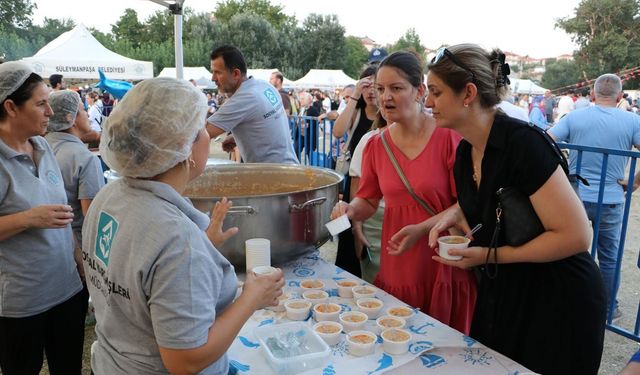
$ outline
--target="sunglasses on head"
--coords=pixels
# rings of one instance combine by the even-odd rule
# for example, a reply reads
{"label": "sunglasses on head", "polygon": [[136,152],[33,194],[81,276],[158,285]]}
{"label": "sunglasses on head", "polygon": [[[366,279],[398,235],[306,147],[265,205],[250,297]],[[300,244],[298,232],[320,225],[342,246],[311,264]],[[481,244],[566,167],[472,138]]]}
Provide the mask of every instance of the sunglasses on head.
{"label": "sunglasses on head", "polygon": [[435,57],[431,61],[431,65],[434,65],[440,62],[445,57],[449,58],[454,64],[470,73],[471,75],[471,80],[474,84],[476,81],[476,77],[473,71],[463,64],[455,57],[453,53],[446,48],[442,46],[436,53]]}

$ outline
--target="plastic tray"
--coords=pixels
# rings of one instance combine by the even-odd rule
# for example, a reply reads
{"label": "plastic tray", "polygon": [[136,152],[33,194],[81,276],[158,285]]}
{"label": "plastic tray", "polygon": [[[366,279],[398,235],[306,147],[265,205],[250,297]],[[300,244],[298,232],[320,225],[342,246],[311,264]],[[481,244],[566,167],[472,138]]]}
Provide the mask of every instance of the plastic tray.
{"label": "plastic tray", "polygon": [[[289,322],[291,323],[273,324],[256,328],[253,332],[259,341],[270,364],[275,372],[280,375],[284,375],[297,374],[314,368],[321,367],[328,359],[330,355],[330,347],[313,331],[309,325],[303,322]],[[307,338],[307,343],[309,348],[309,352],[305,354],[284,358],[275,357],[269,348],[266,343],[270,337],[274,337],[278,334],[286,334],[290,332],[297,332]]]}

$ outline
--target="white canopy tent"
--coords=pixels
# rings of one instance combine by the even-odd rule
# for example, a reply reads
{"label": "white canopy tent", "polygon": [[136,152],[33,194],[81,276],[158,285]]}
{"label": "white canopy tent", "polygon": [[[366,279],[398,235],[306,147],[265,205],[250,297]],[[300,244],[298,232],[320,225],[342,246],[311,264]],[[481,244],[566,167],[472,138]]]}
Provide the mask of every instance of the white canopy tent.
{"label": "white canopy tent", "polygon": [[[280,71],[274,68],[272,69],[247,69],[247,76],[252,76],[255,78],[267,81],[268,82],[273,72]],[[283,82],[283,86],[288,87],[293,86],[294,82],[284,77]]]}
{"label": "white canopy tent", "polygon": [[348,76],[341,70],[311,69],[306,75],[298,80],[293,82],[292,86],[298,88],[307,88],[332,89],[341,88],[349,84],[355,84],[357,81]]}
{"label": "white canopy tent", "polygon": [[[212,75],[206,68],[202,67],[183,67],[183,78],[186,80],[195,80],[198,87],[203,88],[211,89],[216,88],[215,84],[211,79]],[[172,67],[165,67],[158,75],[158,77],[169,77],[176,78],[176,68]]]}
{"label": "white canopy tent", "polygon": [[30,64],[39,75],[47,77],[53,74],[62,74],[65,78],[88,79],[99,79],[98,68],[102,69],[109,79],[132,80],[141,80],[153,77],[153,62],[142,61],[131,59],[109,50],[97,41],[83,25],[77,25],[75,28],[62,34],[39,50],[34,56],[22,59],[22,61]]}
{"label": "white canopy tent", "polygon": [[542,95],[548,90],[544,88],[527,79],[510,79],[511,83],[510,85],[513,93],[520,94],[527,94]]}

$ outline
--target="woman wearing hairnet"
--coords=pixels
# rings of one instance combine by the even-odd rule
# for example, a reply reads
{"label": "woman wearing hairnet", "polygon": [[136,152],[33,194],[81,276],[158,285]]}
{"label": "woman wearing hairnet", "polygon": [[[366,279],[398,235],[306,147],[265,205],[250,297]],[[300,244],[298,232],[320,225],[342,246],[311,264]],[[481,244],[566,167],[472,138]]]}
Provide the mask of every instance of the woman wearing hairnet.
{"label": "woman wearing hairnet", "polygon": [[46,353],[50,374],[80,374],[83,348],[84,320],[80,279],[73,259],[72,210],[68,205],[61,174],[52,151],[43,137],[50,117],[53,113],[48,102],[49,90],[43,81],[28,65],[17,62],[0,64],[0,369],[3,375],[18,374],[39,374],[43,361],[43,349]]}
{"label": "woman wearing hairnet", "polygon": [[92,369],[96,375],[182,373],[227,374],[229,365],[225,353],[246,321],[257,309],[276,304],[284,283],[281,270],[266,276],[247,275],[243,293],[232,303],[237,290],[237,281],[233,266],[214,248],[235,233],[236,227],[222,232],[222,221],[231,204],[224,199],[214,207],[211,220],[180,195],[188,183],[203,172],[208,156],[210,139],[204,127],[207,108],[206,97],[189,82],[170,78],[156,78],[144,81],[130,90],[104,123],[100,146],[101,154],[108,166],[119,172],[124,178],[104,187],[93,200],[83,227],[83,258],[89,289],[95,307],[97,340],[93,346]]}

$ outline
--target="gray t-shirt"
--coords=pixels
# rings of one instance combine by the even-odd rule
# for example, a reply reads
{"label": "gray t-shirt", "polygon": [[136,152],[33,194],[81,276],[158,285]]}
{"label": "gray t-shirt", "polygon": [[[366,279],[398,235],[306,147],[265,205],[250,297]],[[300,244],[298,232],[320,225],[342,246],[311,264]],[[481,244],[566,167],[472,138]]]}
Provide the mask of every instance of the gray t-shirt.
{"label": "gray t-shirt", "polygon": [[[74,247],[71,226],[58,229],[28,229],[0,242],[0,316],[15,318],[32,316],[43,312],[65,301],[80,291],[82,287],[73,256]],[[34,161],[29,155],[20,153],[9,147],[0,139],[0,216],[18,213],[40,205],[57,204],[66,204],[67,200],[61,174],[52,151],[43,137],[31,137],[30,141],[33,147]]]}
{"label": "gray t-shirt", "polygon": [[52,148],[61,171],[69,205],[73,208],[74,218],[71,226],[77,238],[81,241],[81,231],[84,218],[81,207],[80,199],[93,199],[105,183],[101,164],[99,159],[91,153],[81,140],[75,136],[64,132],[53,132],[47,134],[44,138],[48,141]]}
{"label": "gray t-shirt", "polygon": [[[159,346],[174,349],[192,349],[204,345],[208,339],[208,331],[215,319],[232,301],[237,289],[237,281],[233,266],[215,249],[204,232],[209,223],[209,218],[194,208],[190,202],[168,185],[161,182],[123,178],[104,187],[93,200],[83,227],[83,256],[88,288],[95,307],[97,341],[92,359],[92,369],[95,374],[168,374],[160,356]],[[228,374],[228,359],[225,355],[202,372],[204,374]]]}
{"label": "gray t-shirt", "polygon": [[240,88],[206,121],[228,132],[231,131],[240,150],[244,162],[251,163],[259,162],[266,163],[278,163],[299,164],[298,159],[295,154],[287,115],[283,107],[282,100],[276,89],[267,82],[250,77],[240,85]]}

